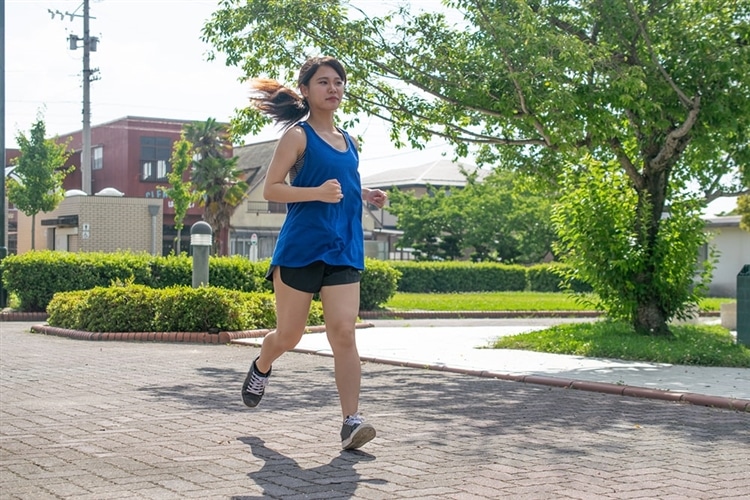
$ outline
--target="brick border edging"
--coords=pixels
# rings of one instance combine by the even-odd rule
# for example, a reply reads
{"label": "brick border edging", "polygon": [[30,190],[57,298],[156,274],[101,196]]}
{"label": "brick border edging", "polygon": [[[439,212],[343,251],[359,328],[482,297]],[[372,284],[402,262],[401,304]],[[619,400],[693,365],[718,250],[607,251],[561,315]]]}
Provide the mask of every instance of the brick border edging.
{"label": "brick border edging", "polygon": [[46,325],[34,325],[29,329],[35,333],[64,337],[77,340],[96,341],[123,341],[146,342],[176,342],[210,344],[225,344],[234,339],[260,337],[265,336],[270,330],[265,329],[257,330],[212,333],[206,332],[92,332],[59,328]]}
{"label": "brick border edging", "polygon": [[[32,332],[69,338],[77,340],[96,341],[122,341],[145,342],[177,342],[207,344],[227,344],[236,339],[249,338],[260,338],[274,330],[268,329],[263,329],[240,331],[225,331],[216,333],[202,332],[94,332],[66,329],[40,324],[29,327]],[[325,331],[325,325],[307,327],[305,333],[320,333]],[[366,328],[374,326],[370,323],[358,323],[355,328]]]}
{"label": "brick border edging", "polygon": [[[411,368],[448,372],[452,373],[548,386],[566,389],[572,389],[616,395],[670,401],[750,413],[750,400],[692,393],[680,393],[663,390],[599,382],[595,382],[535,375],[516,375],[485,370],[477,370],[449,367],[439,364],[420,363],[381,359],[376,357],[366,357],[360,356],[361,361]],[[307,349],[300,349],[294,348],[294,352],[332,357],[331,353]]]}

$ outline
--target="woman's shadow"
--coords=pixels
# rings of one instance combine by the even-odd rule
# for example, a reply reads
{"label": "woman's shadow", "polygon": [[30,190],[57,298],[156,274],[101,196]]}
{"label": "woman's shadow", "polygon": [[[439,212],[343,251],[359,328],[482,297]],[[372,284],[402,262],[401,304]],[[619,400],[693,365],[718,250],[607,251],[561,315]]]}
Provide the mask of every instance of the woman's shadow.
{"label": "woman's shadow", "polygon": [[360,475],[354,468],[356,463],[375,460],[374,456],[358,450],[352,451],[342,451],[339,456],[334,457],[330,463],[307,469],[302,469],[296,461],[266,447],[262,439],[255,437],[239,437],[239,441],[249,445],[254,456],[264,461],[262,468],[247,475],[263,490],[263,496],[233,496],[231,500],[247,500],[263,498],[285,498],[302,494],[319,494],[323,492],[335,493],[334,498],[352,498],[360,482],[366,482],[372,484],[387,484],[387,480],[377,479],[361,480]]}

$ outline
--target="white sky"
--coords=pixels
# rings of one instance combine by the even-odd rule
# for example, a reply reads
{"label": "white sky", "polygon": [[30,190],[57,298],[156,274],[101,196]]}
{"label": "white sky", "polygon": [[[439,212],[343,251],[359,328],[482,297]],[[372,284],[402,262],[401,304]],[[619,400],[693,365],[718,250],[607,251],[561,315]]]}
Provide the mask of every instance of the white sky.
{"label": "white sky", "polygon": [[[98,51],[90,53],[90,68],[99,68],[98,79],[90,84],[91,125],[97,125],[127,116],[137,116],[204,121],[210,117],[226,122],[247,103],[248,88],[238,81],[240,69],[225,67],[223,60],[208,62],[204,56],[211,47],[200,40],[201,27],[217,7],[218,0],[90,0],[90,36],[99,37]],[[39,112],[43,115],[49,136],[66,134],[82,129],[82,87],[83,49],[69,50],[68,35],[84,36],[82,17],[53,17],[47,10],[83,14],[82,0],[5,0],[6,148],[16,148],[18,131],[28,133]],[[423,151],[399,150],[389,144],[386,125],[380,120],[364,118],[359,126],[349,132],[363,137],[360,172],[364,176],[394,168],[415,166],[438,159],[451,149],[438,139]],[[246,144],[279,137],[278,131],[270,126],[261,136],[244,138]]]}
{"label": "white sky", "polygon": [[[127,116],[138,116],[203,121],[210,117],[227,122],[237,109],[246,106],[249,89],[237,80],[241,75],[239,69],[226,67],[221,60],[207,62],[205,56],[210,47],[200,40],[201,27],[216,8],[218,0],[90,0],[90,35],[100,38],[97,51],[90,54],[90,68],[99,68],[98,79],[90,85],[91,125],[97,125]],[[49,136],[62,135],[82,129],[82,48],[69,50],[68,35],[83,36],[83,19],[53,16],[47,10],[82,14],[82,0],[5,0],[5,148],[15,148],[18,131],[27,133],[41,111]],[[365,120],[350,132],[363,138],[360,170],[363,177],[385,170],[415,166],[439,159],[444,154],[451,158],[451,150],[440,140],[434,141],[423,151],[398,150],[389,143],[386,125],[378,119]],[[713,202],[708,215],[733,208],[736,202],[730,199]],[[259,136],[246,138],[245,144],[279,137],[275,129],[269,128]],[[388,0],[360,0],[382,4]]]}

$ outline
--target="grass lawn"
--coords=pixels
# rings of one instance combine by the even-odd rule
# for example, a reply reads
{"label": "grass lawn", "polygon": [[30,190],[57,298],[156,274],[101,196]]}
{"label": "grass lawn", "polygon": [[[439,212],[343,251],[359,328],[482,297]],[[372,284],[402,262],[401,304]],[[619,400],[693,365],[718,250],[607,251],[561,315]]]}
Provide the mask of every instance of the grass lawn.
{"label": "grass lawn", "polygon": [[[592,305],[581,303],[571,296],[564,293],[520,292],[483,292],[481,293],[434,294],[398,293],[386,303],[385,308],[396,311],[418,310],[431,311],[569,311],[596,310]],[[701,311],[719,311],[721,303],[737,301],[735,299],[721,298],[706,298],[701,302]],[[596,298],[590,294],[589,299]]]}
{"label": "grass lawn", "polygon": [[[576,323],[554,326],[544,330],[501,338],[495,343],[494,348],[528,350],[542,352],[686,365],[734,367],[750,368],[750,348],[736,343],[728,330],[717,325],[675,325],[671,327],[673,336],[669,338],[655,337],[636,333],[632,327],[625,323],[603,320],[590,323]],[[444,294],[417,294],[397,293],[386,305],[386,309],[397,311],[419,310],[428,311],[570,311],[595,310],[592,306],[582,304],[566,294],[559,293],[512,292],[494,292],[488,293]],[[735,302],[735,299],[719,298],[708,298],[701,302],[701,311],[718,311],[722,303]]]}

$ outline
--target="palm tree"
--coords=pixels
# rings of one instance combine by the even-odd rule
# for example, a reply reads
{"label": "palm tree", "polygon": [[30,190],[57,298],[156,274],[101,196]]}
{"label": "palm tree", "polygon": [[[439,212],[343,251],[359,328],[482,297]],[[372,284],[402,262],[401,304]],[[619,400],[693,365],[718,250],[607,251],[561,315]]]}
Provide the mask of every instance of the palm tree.
{"label": "palm tree", "polygon": [[194,152],[200,159],[210,157],[217,157],[224,156],[232,149],[227,127],[223,124],[218,123],[214,118],[209,118],[204,122],[195,122],[184,126],[185,138],[192,143]]}
{"label": "palm tree", "polygon": [[236,168],[237,158],[226,157],[231,147],[226,127],[210,118],[204,123],[195,123],[185,126],[185,136],[193,145],[194,156],[192,170],[192,181],[198,191],[202,192],[201,204],[204,208],[203,219],[212,227],[215,236],[213,240],[213,255],[228,255],[227,243],[231,216],[245,197],[248,187],[247,183],[242,179],[242,172]]}

